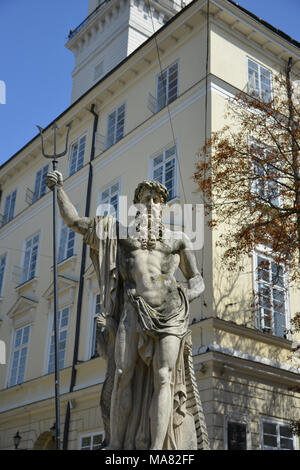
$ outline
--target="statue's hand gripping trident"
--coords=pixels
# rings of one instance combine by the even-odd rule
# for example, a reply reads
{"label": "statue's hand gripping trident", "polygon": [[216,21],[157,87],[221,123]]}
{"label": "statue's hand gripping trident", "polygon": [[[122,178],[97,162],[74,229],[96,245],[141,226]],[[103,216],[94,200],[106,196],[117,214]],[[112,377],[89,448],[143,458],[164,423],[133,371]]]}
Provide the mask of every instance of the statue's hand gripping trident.
{"label": "statue's hand gripping trident", "polygon": [[53,191],[55,186],[59,187],[57,188],[62,188],[63,184],[63,177],[61,173],[56,170],[57,171],[49,171],[46,177],[46,184],[48,188],[52,191]]}

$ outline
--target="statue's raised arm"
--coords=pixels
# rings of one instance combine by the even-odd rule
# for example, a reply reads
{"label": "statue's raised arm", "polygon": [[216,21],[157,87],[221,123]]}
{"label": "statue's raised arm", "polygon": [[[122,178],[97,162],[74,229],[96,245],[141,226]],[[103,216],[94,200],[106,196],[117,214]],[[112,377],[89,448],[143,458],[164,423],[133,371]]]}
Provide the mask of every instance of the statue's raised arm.
{"label": "statue's raised arm", "polygon": [[46,177],[46,184],[49,189],[53,191],[55,184],[57,188],[57,200],[61,216],[65,223],[69,227],[76,232],[85,235],[91,223],[91,219],[87,217],[80,217],[78,214],[76,209],[72,203],[63,189],[63,177],[61,173],[57,171],[49,171]]}

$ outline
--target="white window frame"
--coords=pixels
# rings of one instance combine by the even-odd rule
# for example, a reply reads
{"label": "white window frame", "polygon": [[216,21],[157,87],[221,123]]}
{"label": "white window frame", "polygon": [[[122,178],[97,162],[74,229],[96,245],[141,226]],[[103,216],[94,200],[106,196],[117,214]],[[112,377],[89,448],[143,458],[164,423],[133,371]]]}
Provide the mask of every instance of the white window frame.
{"label": "white window frame", "polygon": [[7,260],[8,255],[9,254],[5,253],[0,256],[0,299],[3,297],[2,292],[3,294],[3,289],[5,282],[5,276],[6,272]]}
{"label": "white window frame", "polygon": [[[84,165],[84,158],[86,149],[87,137],[87,133],[84,133],[79,137],[72,142],[70,148],[69,155],[68,172],[68,176],[71,176],[81,169]],[[81,142],[84,138],[84,146],[82,159],[81,166],[79,166],[79,150],[81,143]],[[77,153],[75,159],[76,157],[76,162],[74,171],[72,170],[73,154],[73,149],[76,144],[77,146]]]}
{"label": "white window frame", "polygon": [[[20,284],[22,284],[33,279],[37,277],[37,273],[39,257],[41,238],[41,232],[36,232],[36,233],[26,239],[24,243],[23,257],[22,262],[21,275]],[[38,241],[37,245],[36,258],[34,270],[34,275],[30,277],[29,278],[29,273],[31,270],[32,257],[32,253],[33,249],[31,247],[30,252],[30,259],[29,259],[26,277],[25,276],[25,264],[27,249],[26,251],[26,246],[29,241],[34,239],[37,235],[38,237]]]}
{"label": "white window frame", "polygon": [[48,174],[49,168],[49,163],[38,170],[36,174],[34,189],[32,200],[32,202],[34,202],[38,200],[46,193],[47,189],[46,182],[45,183],[47,172]]}
{"label": "white window frame", "polygon": [[[174,156],[175,162],[174,181],[173,185],[174,193],[173,197],[170,197],[167,202],[171,202],[179,198],[178,189],[178,178],[179,166],[178,162],[179,158],[178,153],[178,143],[174,144],[174,143],[167,146],[159,152],[157,152],[152,156],[150,158],[149,170],[148,174],[150,180],[154,180],[158,181],[154,176],[154,169],[155,171],[154,163],[155,159],[163,155],[163,160],[162,165],[159,165],[164,167],[163,174],[163,178],[162,184],[165,185],[165,173],[166,153],[174,147],[175,147],[175,151]],[[158,165],[155,166],[158,168]],[[168,157],[167,163],[169,159]]]}
{"label": "white window frame", "polygon": [[14,217],[17,193],[17,189],[15,189],[8,194],[5,199],[4,208],[1,225],[3,226],[4,225],[11,221]]}
{"label": "white window frame", "polygon": [[[125,134],[126,112],[126,102],[124,102],[112,110],[107,116],[107,125],[106,132],[105,145],[105,149],[107,149],[111,147],[111,146],[115,144],[123,138]],[[117,121],[120,119],[120,115],[122,111],[120,111],[123,106],[124,108],[124,120],[123,124],[122,135],[119,137],[117,136],[118,132],[118,126],[121,124]],[[113,127],[113,132],[109,133],[111,125],[110,124],[110,120],[115,113],[115,115]],[[110,136],[113,136],[112,141],[111,140]]]}
{"label": "white window frame", "polygon": [[[253,262],[253,279],[254,291],[256,306],[256,326],[259,330],[264,331],[263,321],[261,311],[262,308],[259,304],[259,290],[258,285],[259,281],[258,276],[258,256],[265,258],[270,262],[275,262],[272,258],[272,253],[270,249],[262,245],[258,245],[252,252]],[[281,290],[285,292],[285,303],[286,337],[287,338],[291,339],[289,332],[291,328],[290,320],[291,321],[290,301],[289,284],[288,273],[283,270],[283,278],[284,286]],[[272,303],[272,308],[271,331],[270,329],[271,334],[278,337],[283,337],[281,336],[275,335],[275,325],[273,305]],[[272,289],[272,282],[268,283],[266,281],[266,285]]]}
{"label": "white window frame", "polygon": [[[273,99],[273,74],[271,70],[267,67],[251,57],[247,56],[246,61],[247,59],[247,91],[249,95],[256,97],[264,102],[269,102],[264,100],[262,95],[261,76],[261,69],[266,70],[270,75],[270,92],[269,90],[270,96],[270,101]],[[256,87],[251,88],[251,85],[249,77],[249,61],[251,61],[258,66],[258,91]]]}
{"label": "white window frame", "polygon": [[[290,450],[292,449],[281,449],[280,446],[280,434],[278,434],[278,430],[279,426],[285,426],[289,427],[289,423],[275,418],[263,417],[261,415],[260,420],[260,424],[261,446],[261,450]],[[277,447],[275,448],[271,446],[265,446],[264,443],[264,435],[263,424],[264,422],[276,425],[276,427]],[[292,434],[293,445],[294,449],[293,450],[297,450],[297,441],[296,436]]]}
{"label": "white window frame", "polygon": [[[93,440],[95,436],[102,436],[102,443],[104,440],[104,431],[93,431],[88,433],[80,434],[80,436],[78,438],[78,450],[93,450],[98,450],[92,448]],[[84,438],[88,438],[89,436],[91,439],[91,444],[88,449],[86,447],[83,449],[82,448],[82,441]]]}
{"label": "white window frame", "polygon": [[[177,60],[163,70],[157,75],[156,80],[156,92],[155,96],[156,100],[156,107],[155,111],[158,112],[167,106],[178,98],[179,94],[179,61]],[[169,79],[170,69],[176,65],[177,66],[176,91],[176,97],[170,101],[169,97],[170,91],[170,86]],[[159,98],[159,86],[160,80],[163,74],[166,74],[167,78],[166,82],[165,97],[164,103],[160,103]]]}
{"label": "white window frame", "polygon": [[[66,332],[63,364],[61,367],[59,364],[59,357],[58,360],[58,366],[60,371],[65,368],[67,350],[68,346],[69,331],[71,314],[71,308],[68,304],[59,310],[58,315],[58,343],[62,342],[60,338],[61,333]],[[54,338],[54,314],[52,314],[50,318],[50,326],[49,324],[50,331],[48,345],[48,349],[46,371],[49,374],[54,372],[55,368],[55,362],[53,364],[53,369],[50,370],[50,355],[53,355],[54,359],[55,360],[55,354],[54,347],[55,349]],[[68,310],[68,320],[66,325],[61,329],[61,314],[64,310]],[[51,349],[53,345],[53,353],[51,354]],[[53,344],[52,343],[52,337],[53,339]]]}
{"label": "white window frame", "polygon": [[[26,324],[21,327],[14,330],[12,340],[12,345],[10,359],[10,365],[8,379],[8,387],[12,387],[19,384],[24,382],[26,375],[27,362],[29,345],[30,344],[31,326],[30,324]],[[20,373],[20,363],[21,351],[25,349],[26,347],[26,352],[24,368],[21,381],[19,382],[18,377]],[[14,356],[17,351],[19,351],[19,354],[17,368],[16,379],[12,384],[12,376],[14,361]],[[21,338],[22,344],[17,346],[15,345],[17,337],[19,331],[22,331]],[[28,339],[26,343],[23,343],[24,331],[28,327]]]}
{"label": "white window frame", "polygon": [[[98,194],[98,203],[96,213],[98,215],[104,215],[103,211],[101,210],[101,205],[104,205],[109,204],[110,206],[114,206],[111,203],[111,198],[117,195],[117,211],[109,212],[110,215],[114,215],[118,220],[119,214],[119,198],[121,194],[121,179],[117,180],[100,190]],[[103,198],[104,193],[107,192],[108,190],[108,197],[104,199]],[[117,185],[118,185],[118,190],[112,192],[113,188]],[[99,211],[98,209],[99,206]]]}

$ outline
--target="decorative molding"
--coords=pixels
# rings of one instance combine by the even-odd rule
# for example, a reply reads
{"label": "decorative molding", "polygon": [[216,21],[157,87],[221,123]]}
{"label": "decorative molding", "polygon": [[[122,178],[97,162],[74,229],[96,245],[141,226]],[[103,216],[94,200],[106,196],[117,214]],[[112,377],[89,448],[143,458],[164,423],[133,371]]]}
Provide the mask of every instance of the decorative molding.
{"label": "decorative molding", "polygon": [[280,347],[288,351],[292,352],[292,343],[290,340],[266,333],[261,331],[256,328],[250,328],[244,325],[235,323],[232,321],[227,321],[220,318],[214,317],[210,317],[193,324],[193,328],[197,329],[198,328],[208,326],[235,334],[235,335],[247,337],[256,341],[257,341],[278,347]]}
{"label": "decorative molding", "polygon": [[[268,49],[264,49],[259,43],[253,39],[254,33],[264,39],[264,45],[267,42],[274,44],[274,46],[280,48],[284,53],[298,57],[300,56],[296,51],[296,46],[286,41],[286,40],[257,22],[253,19],[247,20],[242,17],[243,13],[239,10],[235,13],[220,5],[218,0],[211,0],[211,2],[228,14],[232,16],[236,20],[235,24],[237,25],[237,21],[251,29],[251,33],[245,34],[236,28],[231,28],[230,24],[225,21],[218,16],[212,19],[212,23],[224,30],[230,28],[231,34],[241,42],[248,46],[251,40],[251,47],[257,50],[257,52],[262,53],[274,63],[282,67],[282,54],[274,52]],[[253,21],[258,25],[253,25]],[[265,32],[262,31],[264,28]]]}
{"label": "decorative molding", "polygon": [[[285,39],[280,36],[273,31],[257,21],[255,18],[253,18],[242,11],[238,9],[233,5],[232,6],[226,2],[226,7],[223,0],[210,0],[212,4],[232,17],[237,21],[244,24],[250,28],[262,37],[275,43],[280,47],[282,47],[282,43],[287,44],[286,49],[289,54],[288,46],[291,49],[297,49],[296,45],[291,44]],[[226,26],[230,26],[230,25],[223,20],[223,22]]]}
{"label": "decorative molding", "polygon": [[29,292],[35,293],[38,282],[38,278],[37,277],[33,277],[35,278],[26,281],[16,286],[15,289],[17,291],[18,295],[22,296],[24,293]]}
{"label": "decorative molding", "polygon": [[[59,262],[57,266],[58,272],[58,273],[64,275],[62,274],[66,273],[71,270],[71,271],[75,271],[76,269],[77,260],[77,256],[76,254]],[[53,265],[51,268],[52,272],[53,270]]]}
{"label": "decorative molding", "polygon": [[[61,307],[74,304],[75,298],[76,287],[79,280],[68,277],[66,275],[58,274],[58,285],[57,287],[59,299],[59,307]],[[54,294],[54,283],[52,282],[45,292],[41,296],[48,301],[48,312],[52,311],[53,300]]]}
{"label": "decorative molding", "polygon": [[[218,344],[208,344],[210,345],[203,346],[196,350],[193,350],[193,355],[196,356],[211,352],[214,353],[220,353],[230,357],[244,360],[253,362],[259,364],[263,366],[269,366],[276,369],[281,371],[299,375],[299,370],[297,367],[289,366],[286,364],[263,357],[258,355],[254,355],[250,354],[231,348],[224,347]],[[232,367],[226,363],[227,368],[232,369]],[[255,368],[255,366],[252,367]]]}
{"label": "decorative molding", "polygon": [[38,300],[32,297],[20,296],[15,303],[7,313],[8,318],[12,320],[14,328],[18,328],[24,325],[29,323],[33,323],[36,309],[38,305]]}

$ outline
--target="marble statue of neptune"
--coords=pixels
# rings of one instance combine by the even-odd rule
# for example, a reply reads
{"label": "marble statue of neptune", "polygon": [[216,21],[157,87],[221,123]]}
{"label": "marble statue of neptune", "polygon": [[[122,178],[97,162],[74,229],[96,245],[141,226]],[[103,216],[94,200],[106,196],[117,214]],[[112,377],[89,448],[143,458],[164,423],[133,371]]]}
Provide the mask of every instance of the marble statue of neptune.
{"label": "marble statue of neptune", "polygon": [[[100,351],[107,359],[107,373],[102,389],[100,402],[105,431],[105,444],[107,449],[145,450],[208,449],[209,445],[203,412],[194,374],[191,349],[191,333],[188,328],[189,318],[189,304],[204,291],[204,282],[197,268],[195,256],[188,238],[185,234],[168,230],[162,223],[162,211],[168,199],[168,190],[157,181],[142,181],[135,190],[134,203],[137,208],[134,229],[123,228],[113,216],[80,217],[63,189],[63,179],[61,173],[53,171],[47,174],[46,183],[50,189],[57,185],[57,199],[61,216],[68,227],[83,236],[83,241],[90,246],[90,256],[98,278],[101,304],[101,312],[98,318],[98,330],[97,337]],[[187,288],[176,281],[175,273],[179,267],[187,281]]]}

